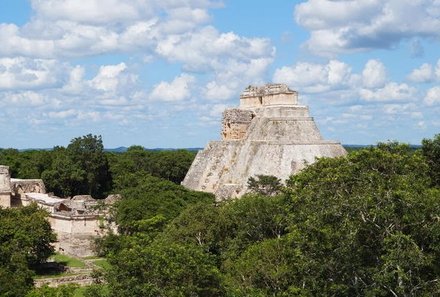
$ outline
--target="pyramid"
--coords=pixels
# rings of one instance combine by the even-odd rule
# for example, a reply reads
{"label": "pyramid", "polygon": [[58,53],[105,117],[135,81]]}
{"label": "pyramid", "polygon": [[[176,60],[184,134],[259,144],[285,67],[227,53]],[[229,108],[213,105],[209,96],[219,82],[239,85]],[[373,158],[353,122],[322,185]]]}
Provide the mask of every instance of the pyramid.
{"label": "pyramid", "polygon": [[248,192],[247,183],[248,179],[257,175],[272,175],[284,180],[297,173],[307,165],[313,163],[318,157],[338,157],[346,154],[345,150],[339,142],[324,140],[321,135],[312,117],[310,117],[308,106],[298,104],[298,92],[290,90],[285,84],[267,84],[261,87],[251,86],[247,87],[240,97],[240,108],[225,109],[223,115],[221,141],[210,141],[204,150],[199,151],[182,183],[187,188],[200,191],[214,193],[217,201],[238,197]]}

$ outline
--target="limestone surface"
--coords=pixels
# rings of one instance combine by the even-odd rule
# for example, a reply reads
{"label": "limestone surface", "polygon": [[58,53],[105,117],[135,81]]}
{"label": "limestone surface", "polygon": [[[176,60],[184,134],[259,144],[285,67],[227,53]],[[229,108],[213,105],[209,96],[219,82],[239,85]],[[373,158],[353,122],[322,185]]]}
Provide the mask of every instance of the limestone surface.
{"label": "limestone surface", "polygon": [[308,106],[298,105],[298,93],[289,89],[285,84],[268,84],[261,87],[249,86],[240,97],[240,107],[226,110],[223,114],[222,135],[222,141],[211,141],[204,150],[199,151],[182,184],[190,189],[214,193],[218,201],[241,196],[247,192],[247,182],[250,177],[258,175],[273,175],[283,180],[287,179],[290,175],[297,173],[307,165],[313,163],[318,157],[338,157],[347,153],[339,142],[323,140],[321,135],[312,117],[310,117]]}

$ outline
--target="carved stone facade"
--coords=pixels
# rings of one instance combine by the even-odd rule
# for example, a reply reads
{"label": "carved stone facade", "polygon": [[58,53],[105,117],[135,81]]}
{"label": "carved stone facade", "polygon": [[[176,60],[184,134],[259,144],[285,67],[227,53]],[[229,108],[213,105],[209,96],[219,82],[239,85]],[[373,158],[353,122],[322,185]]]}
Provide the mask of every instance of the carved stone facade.
{"label": "carved stone facade", "polygon": [[255,115],[252,111],[248,110],[234,109],[228,109],[223,112],[222,131],[222,140],[239,140],[244,138],[247,132],[249,126],[252,120]]}
{"label": "carved stone facade", "polygon": [[240,196],[247,192],[247,182],[250,177],[258,175],[273,175],[283,180],[303,169],[306,165],[315,162],[316,157],[337,157],[347,153],[339,142],[323,140],[307,106],[298,104],[298,93],[289,89],[285,84],[269,84],[261,87],[255,87],[249,86],[240,97],[240,107],[226,110],[223,115],[222,141],[211,141],[204,150],[199,151],[182,184],[191,189],[214,193],[217,200],[221,200]]}

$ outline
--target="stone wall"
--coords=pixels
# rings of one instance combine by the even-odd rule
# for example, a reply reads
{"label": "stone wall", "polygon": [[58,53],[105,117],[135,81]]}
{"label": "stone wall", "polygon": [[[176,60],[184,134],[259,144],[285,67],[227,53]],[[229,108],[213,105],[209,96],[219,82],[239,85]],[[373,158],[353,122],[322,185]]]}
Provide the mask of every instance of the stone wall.
{"label": "stone wall", "polygon": [[248,110],[234,109],[228,109],[223,112],[222,131],[222,140],[239,140],[244,138],[247,132],[249,126],[254,116],[253,112]]}
{"label": "stone wall", "polygon": [[268,84],[262,87],[248,86],[240,96],[240,108],[256,108],[273,105],[289,105],[298,103],[298,93],[289,89],[286,85],[282,84]]}
{"label": "stone wall", "polygon": [[10,182],[9,167],[7,166],[0,165],[0,207],[11,207],[11,189]]}
{"label": "stone wall", "polygon": [[55,247],[59,252],[80,257],[85,257],[94,255],[94,240],[105,232],[103,222],[98,215],[73,216],[58,214],[50,214],[49,221],[52,228],[57,235],[57,242],[55,243]]}

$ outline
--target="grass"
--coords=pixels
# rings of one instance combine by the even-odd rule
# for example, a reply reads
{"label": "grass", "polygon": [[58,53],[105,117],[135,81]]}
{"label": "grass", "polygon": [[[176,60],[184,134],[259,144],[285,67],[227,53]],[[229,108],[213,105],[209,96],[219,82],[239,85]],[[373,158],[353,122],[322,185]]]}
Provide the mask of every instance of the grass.
{"label": "grass", "polygon": [[85,268],[86,266],[84,262],[76,258],[65,255],[59,254],[58,253],[51,257],[54,261],[66,266],[70,267],[81,268]]}
{"label": "grass", "polygon": [[44,278],[52,278],[71,275],[75,275],[73,273],[65,271],[65,267],[76,268],[85,268],[86,266],[84,262],[79,259],[65,255],[60,254],[56,253],[56,254],[49,258],[53,262],[44,263],[36,267],[36,274],[35,278],[39,279]]}
{"label": "grass", "polygon": [[110,265],[106,259],[99,259],[93,262],[96,266],[103,268],[105,270],[109,269],[111,265]]}

